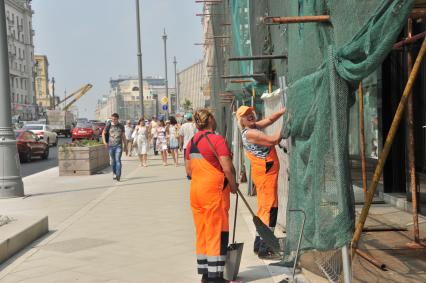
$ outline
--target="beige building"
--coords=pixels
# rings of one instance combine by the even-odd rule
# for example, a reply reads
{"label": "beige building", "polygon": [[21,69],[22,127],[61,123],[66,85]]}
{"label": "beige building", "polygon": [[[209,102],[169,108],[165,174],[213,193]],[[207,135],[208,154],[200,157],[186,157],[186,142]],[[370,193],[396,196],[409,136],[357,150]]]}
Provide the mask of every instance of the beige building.
{"label": "beige building", "polygon": [[205,67],[204,60],[201,60],[178,73],[178,81],[180,101],[182,105],[188,99],[192,105],[192,109],[197,109],[206,107],[206,101],[209,98],[204,95],[210,93],[205,89],[208,83],[206,74],[205,73],[206,68]]}
{"label": "beige building", "polygon": [[49,78],[48,69],[49,65],[47,56],[43,55],[34,55],[35,63],[35,95],[38,106],[48,109],[52,109],[54,101],[49,91]]}
{"label": "beige building", "polygon": [[31,1],[27,0],[6,0],[5,2],[9,63],[10,82],[11,92],[12,114],[15,119],[24,120],[36,119],[37,115],[36,111],[37,107],[34,92],[34,47],[33,40],[34,32],[32,28],[32,16],[33,12],[31,8]]}
{"label": "beige building", "polygon": [[[111,117],[111,113],[119,113],[120,119],[125,120],[129,119],[134,120],[138,120],[141,115],[139,92],[139,82],[137,77],[121,76],[121,77],[110,80],[110,90],[109,94],[104,96],[99,100],[95,112],[97,120],[105,120]],[[162,78],[147,77],[143,79],[144,97],[144,115],[146,119],[156,116],[162,115],[164,111],[161,108],[161,98],[165,96],[165,80]],[[169,88],[169,93],[172,98],[175,92],[174,88]]]}

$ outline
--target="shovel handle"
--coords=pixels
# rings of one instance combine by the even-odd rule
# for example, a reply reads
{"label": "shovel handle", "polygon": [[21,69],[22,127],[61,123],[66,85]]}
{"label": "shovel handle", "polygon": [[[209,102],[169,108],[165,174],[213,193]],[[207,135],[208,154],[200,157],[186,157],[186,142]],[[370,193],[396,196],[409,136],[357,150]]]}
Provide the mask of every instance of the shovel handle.
{"label": "shovel handle", "polygon": [[234,218],[233,233],[232,243],[235,243],[235,239],[236,225],[237,217],[238,201],[238,194],[236,194],[235,212]]}
{"label": "shovel handle", "polygon": [[255,215],[253,211],[243,195],[239,189],[240,188],[237,188],[237,192],[238,194],[242,199],[245,204],[249,210],[252,216],[255,217]]}

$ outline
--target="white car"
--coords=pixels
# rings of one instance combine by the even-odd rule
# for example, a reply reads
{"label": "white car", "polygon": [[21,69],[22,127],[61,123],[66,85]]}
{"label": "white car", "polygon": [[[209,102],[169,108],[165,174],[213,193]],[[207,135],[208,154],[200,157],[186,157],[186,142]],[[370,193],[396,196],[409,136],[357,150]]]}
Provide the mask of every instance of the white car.
{"label": "white car", "polygon": [[46,141],[49,145],[56,146],[57,146],[58,141],[57,134],[54,132],[52,130],[48,125],[42,124],[26,124],[22,129],[30,131],[37,135],[40,139]]}

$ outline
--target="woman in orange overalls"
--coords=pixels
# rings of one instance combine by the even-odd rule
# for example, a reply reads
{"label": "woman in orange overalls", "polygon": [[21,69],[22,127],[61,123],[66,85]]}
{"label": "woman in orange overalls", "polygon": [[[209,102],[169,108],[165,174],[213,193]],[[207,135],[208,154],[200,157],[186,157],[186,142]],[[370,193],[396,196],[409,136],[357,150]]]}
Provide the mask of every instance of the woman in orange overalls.
{"label": "woman in orange overalls", "polygon": [[236,193],[237,185],[235,175],[235,170],[232,163],[231,154],[224,138],[214,133],[216,128],[216,122],[212,114],[207,110],[202,109],[196,112],[194,115],[195,124],[198,131],[188,144],[185,157],[187,161],[185,165],[188,179],[191,179],[190,199],[196,231],[196,249],[198,268],[198,273],[202,275],[201,282],[229,282],[223,278],[223,273],[226,257],[228,242],[229,230],[228,215],[230,196],[230,192]]}
{"label": "woman in orange overalls", "polygon": [[[253,107],[241,106],[237,111],[236,116],[242,129],[242,139],[245,152],[251,163],[251,172],[252,180],[256,188],[258,204],[258,209],[257,216],[273,231],[276,225],[278,208],[278,197],[277,190],[279,170],[279,162],[275,148],[281,139],[281,130],[269,136],[260,131],[278,120],[285,112],[285,108],[258,122]],[[277,257],[270,248],[266,246],[262,239],[257,235],[254,244],[254,252],[258,254],[259,258],[270,259]]]}

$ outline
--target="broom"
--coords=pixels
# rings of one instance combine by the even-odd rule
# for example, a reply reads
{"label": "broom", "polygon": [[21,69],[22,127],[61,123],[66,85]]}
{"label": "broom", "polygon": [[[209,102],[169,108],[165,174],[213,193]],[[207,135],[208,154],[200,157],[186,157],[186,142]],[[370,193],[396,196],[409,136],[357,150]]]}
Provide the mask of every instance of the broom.
{"label": "broom", "polygon": [[253,211],[241,192],[237,187],[237,191],[239,195],[242,199],[252,215],[254,224],[259,235],[264,241],[268,247],[270,247],[274,252],[278,254],[281,252],[280,247],[279,241],[278,240],[271,229],[266,225],[265,225],[259,217],[255,215]]}
{"label": "broom", "polygon": [[[253,217],[253,221],[255,225],[257,231],[260,237],[263,239],[267,246],[271,248],[275,253],[279,254],[280,252],[280,245],[278,240],[268,226],[266,226],[258,216],[256,216],[246,200],[239,189],[237,187],[237,191],[239,195],[242,199]],[[205,137],[214,154],[219,161],[219,157],[213,145],[207,135],[207,134],[202,135]]]}

